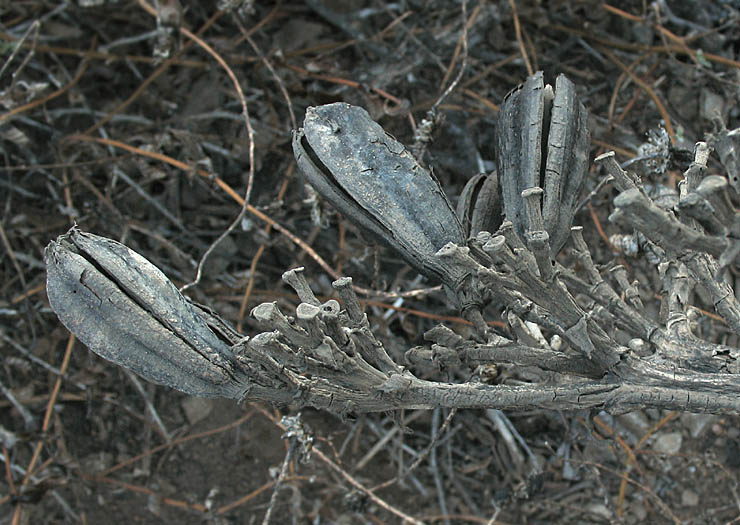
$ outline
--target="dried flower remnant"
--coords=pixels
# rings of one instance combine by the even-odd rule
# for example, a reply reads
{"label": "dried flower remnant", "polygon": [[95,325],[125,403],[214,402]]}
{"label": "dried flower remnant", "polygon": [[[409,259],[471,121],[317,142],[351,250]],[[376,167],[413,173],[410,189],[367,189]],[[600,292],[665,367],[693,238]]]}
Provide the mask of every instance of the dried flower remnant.
{"label": "dried flower remnant", "polygon": [[714,133],[709,136],[709,145],[715,149],[724,167],[729,183],[735,191],[740,192],[740,155],[737,150],[740,150],[740,127],[733,130],[728,130],[720,117],[713,119]]}

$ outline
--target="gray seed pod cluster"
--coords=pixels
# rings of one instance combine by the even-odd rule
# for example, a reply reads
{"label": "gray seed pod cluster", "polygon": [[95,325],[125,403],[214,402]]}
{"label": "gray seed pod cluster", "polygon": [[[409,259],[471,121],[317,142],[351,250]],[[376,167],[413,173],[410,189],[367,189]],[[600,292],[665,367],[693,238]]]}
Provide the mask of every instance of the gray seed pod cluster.
{"label": "gray seed pod cluster", "polygon": [[555,88],[544,84],[543,73],[538,72],[505,97],[496,131],[496,157],[498,172],[474,176],[464,188],[455,213],[435,177],[419,164],[405,147],[388,134],[361,108],[342,103],[308,108],[303,128],[294,133],[293,147],[298,166],[316,190],[346,217],[377,240],[394,249],[415,269],[455,291],[468,273],[458,265],[443,263],[436,252],[448,243],[461,245],[481,231],[496,232],[505,217],[513,223],[515,231],[528,245],[531,241],[543,258],[554,257],[566,242],[587,169],[589,138],[586,109],[577,99],[574,86],[563,74],[557,78]]}

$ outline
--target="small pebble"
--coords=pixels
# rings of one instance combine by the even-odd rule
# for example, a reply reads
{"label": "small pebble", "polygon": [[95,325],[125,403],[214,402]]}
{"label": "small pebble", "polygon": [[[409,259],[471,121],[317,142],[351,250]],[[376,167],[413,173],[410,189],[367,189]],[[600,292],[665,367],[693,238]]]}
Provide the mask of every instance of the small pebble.
{"label": "small pebble", "polygon": [[588,511],[601,517],[609,521],[613,516],[612,512],[605,505],[600,503],[595,503],[597,504],[592,504],[588,506]]}
{"label": "small pebble", "polygon": [[649,431],[651,425],[644,411],[639,410],[637,411],[630,412],[617,417],[618,423],[631,433],[634,439],[639,439]]}
{"label": "small pebble", "polygon": [[181,405],[185,413],[188,422],[192,425],[206,418],[210,413],[213,407],[213,403],[212,399],[189,397],[182,401]]}
{"label": "small pebble", "polygon": [[648,513],[645,505],[640,502],[634,502],[630,507],[631,512],[635,515],[638,523],[644,523],[647,517]]}
{"label": "small pebble", "polygon": [[656,440],[652,448],[657,452],[670,455],[677,454],[680,450],[682,442],[682,436],[680,432],[670,432],[661,434]]}
{"label": "small pebble", "polygon": [[682,505],[688,507],[692,507],[698,505],[699,501],[699,497],[697,493],[689,489],[687,489],[682,492],[681,500],[682,498]]}
{"label": "small pebble", "polygon": [[699,101],[700,99],[700,111],[701,117],[709,121],[717,114],[723,115],[725,101],[723,97],[704,87],[700,92]]}

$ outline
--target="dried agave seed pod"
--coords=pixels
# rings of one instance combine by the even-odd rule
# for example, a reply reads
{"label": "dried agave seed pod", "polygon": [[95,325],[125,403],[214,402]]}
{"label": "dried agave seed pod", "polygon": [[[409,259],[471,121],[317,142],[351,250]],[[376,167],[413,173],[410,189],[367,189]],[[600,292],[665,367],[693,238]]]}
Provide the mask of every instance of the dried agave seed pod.
{"label": "dried agave seed pod", "polygon": [[171,387],[192,395],[239,399],[248,387],[246,377],[239,368],[227,344],[210,329],[205,316],[181,294],[159,269],[142,256],[118,242],[73,229],[49,243],[44,253],[47,270],[47,293],[51,307],[66,328],[98,355],[134,372],[149,381]]}
{"label": "dried agave seed pod", "polygon": [[444,265],[434,257],[435,252],[449,242],[464,244],[464,234],[457,216],[435,177],[418,163],[408,150],[373,121],[364,109],[344,103],[335,103],[307,109],[303,128],[294,133],[293,148],[298,166],[314,188],[339,211],[362,229],[398,252],[403,259],[420,272],[455,289],[468,272],[461,269]]}
{"label": "dried agave seed pod", "polygon": [[496,232],[503,220],[501,208],[501,201],[497,173],[494,171],[489,174],[479,174],[471,178],[465,186],[460,196],[457,207],[457,214],[462,224],[464,232],[468,238],[475,237],[480,231]]}
{"label": "dried agave seed pod", "polygon": [[544,191],[542,210],[545,226],[550,238],[551,256],[556,255],[568,239],[577,201],[582,189],[587,169],[589,138],[586,109],[577,99],[574,84],[562,74],[557,77],[555,88],[544,84],[543,72],[538,72],[528,78],[525,83],[508,94],[502,104],[496,131],[496,158],[505,216],[514,224],[517,233],[522,239],[528,227],[521,191],[534,187],[541,187]]}

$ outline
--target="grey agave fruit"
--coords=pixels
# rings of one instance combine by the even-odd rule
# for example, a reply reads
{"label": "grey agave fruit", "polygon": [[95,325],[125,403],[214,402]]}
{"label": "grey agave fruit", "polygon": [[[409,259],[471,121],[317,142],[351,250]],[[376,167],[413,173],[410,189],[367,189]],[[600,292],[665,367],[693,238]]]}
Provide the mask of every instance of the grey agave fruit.
{"label": "grey agave fruit", "polygon": [[209,315],[184,297],[158,268],[139,254],[118,242],[73,228],[46,247],[45,254],[47,273],[47,293],[51,307],[65,326],[92,351],[106,359],[131,370],[147,380],[172,387],[191,395],[240,399],[248,388],[246,376],[237,363],[228,343],[209,326]]}
{"label": "grey agave fruit", "polygon": [[344,103],[334,103],[307,109],[303,127],[294,134],[293,149],[299,167],[313,187],[343,215],[377,240],[394,249],[404,260],[423,274],[454,290],[467,273],[464,269],[442,263],[433,255],[448,243],[464,244],[465,235],[453,208],[433,174],[419,164],[410,152],[371,118],[365,109]]}
{"label": "grey agave fruit", "polygon": [[551,255],[556,255],[568,239],[575,209],[584,183],[588,165],[589,134],[587,124],[588,112],[577,96],[574,84],[562,74],[557,77],[555,87],[544,83],[543,71],[533,75],[506,96],[500,110],[496,133],[496,159],[505,215],[514,225],[516,231],[523,240],[529,230],[527,206],[521,192],[538,187],[543,189],[541,212],[548,235]]}

